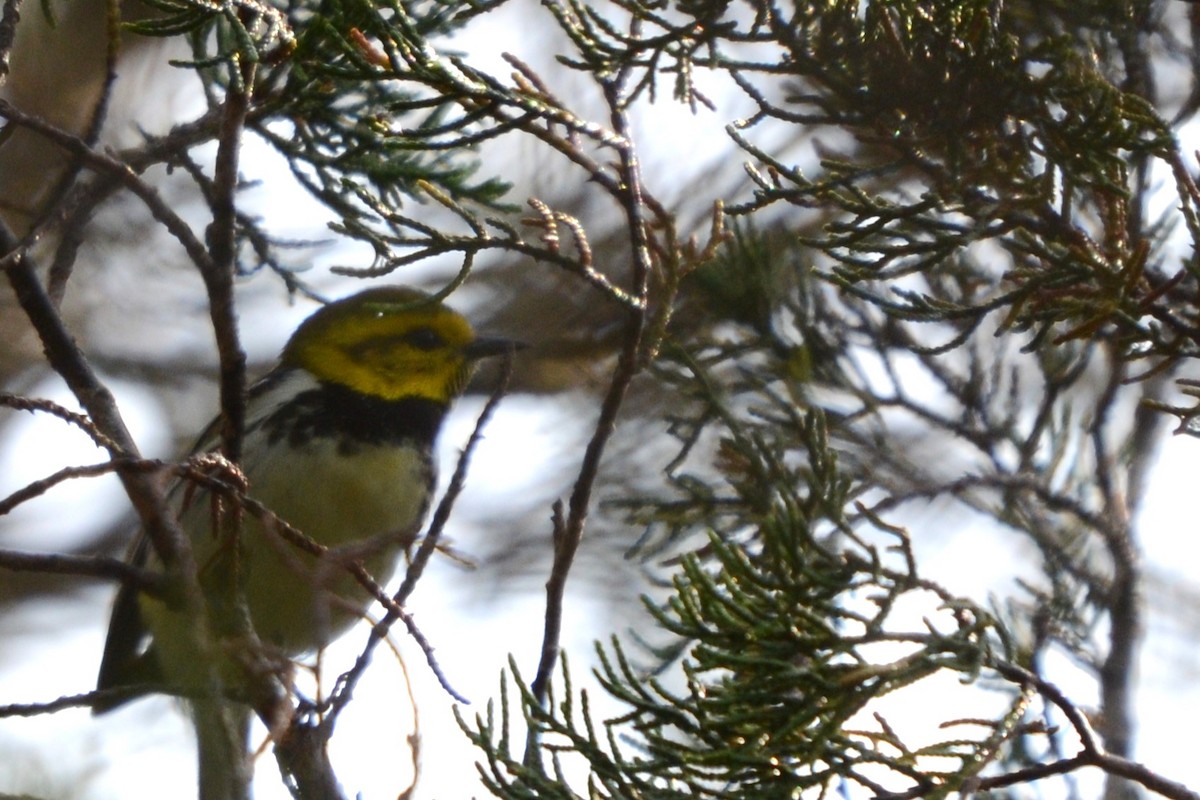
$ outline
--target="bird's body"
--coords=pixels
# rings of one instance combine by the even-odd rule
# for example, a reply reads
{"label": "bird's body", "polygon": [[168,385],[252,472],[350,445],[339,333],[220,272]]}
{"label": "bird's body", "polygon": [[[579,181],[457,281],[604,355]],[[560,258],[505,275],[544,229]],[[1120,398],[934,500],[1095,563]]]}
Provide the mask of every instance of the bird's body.
{"label": "bird's body", "polygon": [[[327,551],[317,556],[282,537],[273,516],[244,512],[233,536],[217,519],[232,519],[227,501],[224,517],[214,513],[213,493],[185,481],[172,489],[170,500],[189,539],[206,605],[209,634],[224,653],[244,623],[236,599],[240,591],[258,640],[272,653],[288,658],[323,647],[364,614],[373,599],[354,579],[346,565],[359,562],[382,584],[390,577],[402,551],[414,540],[428,507],[435,479],[433,444],[450,403],[461,393],[475,359],[504,352],[510,343],[476,338],[465,318],[413,289],[371,289],[322,308],[307,319],[288,342],[277,367],[249,391],[241,468],[247,495]],[[192,623],[180,609],[126,586],[118,593],[98,682],[101,689],[139,683],[162,684],[165,690],[189,694],[208,692],[211,668],[197,651]],[[222,683],[236,694],[243,680],[239,658],[223,658],[219,666]],[[141,567],[160,568],[148,540],[140,538],[131,559]],[[215,423],[196,449],[202,453],[216,448]],[[119,701],[97,704],[97,712],[118,705]]]}

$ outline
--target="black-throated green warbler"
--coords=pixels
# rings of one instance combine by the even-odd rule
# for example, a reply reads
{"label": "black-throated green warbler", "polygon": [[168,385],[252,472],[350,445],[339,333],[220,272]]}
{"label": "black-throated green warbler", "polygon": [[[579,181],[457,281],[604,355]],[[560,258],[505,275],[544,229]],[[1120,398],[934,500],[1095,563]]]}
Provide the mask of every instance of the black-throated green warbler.
{"label": "black-throated green warbler", "polygon": [[[242,466],[249,496],[331,552],[321,559],[288,544],[269,528],[272,520],[244,514],[234,548],[218,531],[207,493],[184,483],[172,490],[171,499],[190,542],[215,639],[238,625],[226,625],[236,574],[254,630],[262,643],[289,658],[324,646],[365,613],[372,598],[349,576],[345,563],[360,560],[381,583],[388,581],[402,550],[413,542],[429,505],[435,477],[432,447],[450,403],[461,394],[477,359],[512,351],[513,342],[476,337],[464,317],[414,289],[390,287],[369,289],[321,308],[300,325],[283,349],[279,364],[248,392]],[[125,585],[116,599],[98,680],[99,689],[146,683],[185,693],[202,692],[211,668],[199,662],[186,615]],[[133,563],[152,568],[157,561],[143,536],[131,552]],[[226,684],[238,689],[237,666],[225,663],[221,668]],[[197,453],[217,446],[214,424],[201,439]],[[95,705],[98,713],[120,704],[119,700]]]}

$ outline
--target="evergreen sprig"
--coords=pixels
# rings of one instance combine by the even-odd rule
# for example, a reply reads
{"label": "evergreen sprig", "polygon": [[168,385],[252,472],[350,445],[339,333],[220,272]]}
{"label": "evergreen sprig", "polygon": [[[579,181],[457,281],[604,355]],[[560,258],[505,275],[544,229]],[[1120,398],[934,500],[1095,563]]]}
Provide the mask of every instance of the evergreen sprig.
{"label": "evergreen sprig", "polygon": [[[779,399],[768,394],[751,403],[717,412],[723,434],[717,482],[725,484],[723,511],[731,523],[681,559],[668,600],[648,607],[660,627],[685,643],[680,688],[635,667],[618,639],[599,649],[601,687],[626,710],[599,723],[587,714],[585,692],[572,699],[567,671],[563,673],[567,698],[543,708],[515,676],[522,712],[533,739],[555,753],[551,763],[529,762],[515,752],[508,719],[479,718],[466,729],[489,759],[483,771],[492,790],[502,797],[583,797],[695,798],[790,797],[809,788],[824,794],[848,782],[877,794],[918,788],[933,795],[951,789],[986,763],[995,744],[986,733],[978,738],[956,735],[912,750],[904,746],[883,717],[871,716],[878,701],[945,671],[969,682],[1005,651],[991,615],[917,576],[905,534],[878,522],[892,544],[883,550],[867,542],[843,512],[855,490],[838,469],[821,413],[791,413],[767,426],[764,420]],[[568,753],[585,758],[589,767],[588,794],[574,794],[558,763]],[[897,606],[918,596],[933,604],[926,620],[915,627],[903,620]],[[673,505],[666,503],[667,525],[681,524]],[[988,732],[1008,727],[1010,708]],[[935,768],[923,757],[941,756]]]}
{"label": "evergreen sprig", "polygon": [[[502,130],[488,116],[486,102],[478,100],[479,85],[453,66],[453,55],[440,51],[446,36],[500,2],[404,3],[394,0],[301,0],[279,7],[250,0],[218,4],[202,0],[152,0],[159,14],[127,26],[136,33],[155,36],[184,36],[192,44],[192,59],[174,64],[198,73],[215,114],[229,90],[246,91],[248,102],[245,125],[279,152],[287,161],[298,181],[339,219],[338,233],[368,242],[386,264],[393,254],[388,236],[397,230],[388,216],[415,199],[424,202],[433,192],[488,211],[499,208],[508,184],[491,177],[478,178],[479,163],[470,156],[475,145]],[[238,232],[247,251],[264,237],[245,223]],[[493,86],[491,92],[504,95],[505,89]],[[252,75],[252,86],[242,85]]]}
{"label": "evergreen sprig", "polygon": [[[1065,28],[1040,9],[971,0],[866,3],[833,1],[786,10],[770,3],[751,3],[770,22],[775,57],[727,67],[759,108],[759,115],[729,129],[740,146],[767,169],[751,172],[758,187],[754,201],[732,209],[737,213],[757,212],[780,203],[826,214],[826,227],[803,241],[825,256],[825,277],[900,319],[947,322],[959,330],[958,345],[989,314],[1001,319],[1003,328],[1031,332],[1035,341],[1062,342],[1095,334],[1116,338],[1125,353],[1141,358],[1198,354],[1195,322],[1178,318],[1178,305],[1164,296],[1194,282],[1147,259],[1160,246],[1165,228],[1137,230],[1143,211],[1134,190],[1153,160],[1167,167],[1177,155],[1170,129],[1130,77],[1108,73],[1101,55],[1119,47],[1125,35],[1120,17],[1103,15],[1096,2],[1088,23]],[[752,129],[768,120],[840,130],[838,145],[826,148],[818,170],[803,169],[752,140]],[[948,268],[974,271],[983,293],[942,292],[935,286],[915,290],[904,283],[915,274],[929,281]],[[1186,214],[1197,200],[1181,187]]]}

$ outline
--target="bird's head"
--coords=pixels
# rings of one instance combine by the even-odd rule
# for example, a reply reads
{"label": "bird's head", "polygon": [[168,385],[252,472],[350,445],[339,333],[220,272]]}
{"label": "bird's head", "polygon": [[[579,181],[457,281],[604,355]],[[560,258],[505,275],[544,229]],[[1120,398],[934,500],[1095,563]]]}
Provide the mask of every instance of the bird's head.
{"label": "bird's head", "polygon": [[328,304],[305,319],[286,344],[281,357],[282,367],[304,369],[321,381],[341,385],[364,394],[388,400],[416,397],[447,405],[462,392],[477,359],[511,351],[516,345],[507,340],[476,337],[465,317],[420,291],[404,287],[376,287]]}

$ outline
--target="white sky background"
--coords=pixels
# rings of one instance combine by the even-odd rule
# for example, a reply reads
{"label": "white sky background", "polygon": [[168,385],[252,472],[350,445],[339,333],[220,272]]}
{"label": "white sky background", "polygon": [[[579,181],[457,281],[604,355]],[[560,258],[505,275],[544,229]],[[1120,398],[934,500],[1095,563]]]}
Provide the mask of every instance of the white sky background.
{"label": "white sky background", "polygon": [[[188,726],[170,701],[161,698],[138,703],[95,720],[82,711],[28,719],[0,719],[0,792],[28,792],[41,797],[136,798],[187,797],[194,791],[194,756],[187,750]],[[483,713],[511,652],[529,679],[538,660],[543,596],[536,580],[483,600],[471,583],[474,575],[444,559],[436,559],[410,603],[452,685],[474,702],[465,714]],[[547,474],[546,463],[561,471],[559,447],[565,427],[587,430],[576,397],[542,400],[507,398],[474,459],[469,485],[447,533],[465,553],[484,551],[505,497],[544,492],[548,500],[541,530],[549,554],[549,498],[565,495],[573,472]],[[40,701],[92,689],[108,615],[108,593],[93,591],[79,598],[0,617],[0,685],[6,688],[1,702]],[[1151,593],[1138,699],[1138,758],[1170,779],[1200,785],[1200,770],[1189,738],[1178,734],[1200,707],[1200,682],[1195,681],[1196,603],[1172,605]],[[334,759],[347,792],[371,799],[393,797],[406,786],[409,711],[395,662],[383,647],[334,739]],[[1194,514],[1189,506],[1200,442],[1183,436],[1165,440],[1138,525],[1149,569],[1186,586],[1198,560]],[[648,186],[665,197],[692,185],[692,176],[679,174],[680,164],[703,165],[710,156],[740,161],[721,130],[735,100],[722,84],[703,85],[721,110],[696,116],[664,95],[639,123]],[[438,688],[415,647],[396,631],[419,704],[423,767],[417,798],[482,796],[470,765],[478,758],[453,723],[449,698]],[[976,600],[1013,591],[1013,569],[1021,559],[1009,536],[979,525],[957,525],[934,538],[917,540],[922,574]],[[61,466],[101,460],[82,435],[52,420],[37,418],[8,429],[0,448],[0,496]],[[100,505],[119,515],[122,497],[111,481],[73,482],[9,517],[2,546],[53,551],[84,532],[64,523],[62,507],[84,508],[89,527]],[[265,182],[243,197],[281,237],[322,238],[321,217],[288,183],[280,163],[251,142],[243,159],[244,172]],[[478,21],[455,43],[474,63],[502,76],[511,70],[498,57],[504,49],[539,69],[549,66],[548,52],[529,31],[525,10],[511,7]],[[261,360],[277,351],[292,327],[313,308],[301,303],[281,314],[277,282],[265,274],[243,288],[244,338],[253,358]],[[576,574],[566,608],[563,643],[577,682],[583,683],[594,637],[606,637],[613,612],[587,578]],[[116,387],[122,407],[146,453],[168,456],[174,445],[162,436],[164,412],[154,398]],[[513,195],[516,200],[577,176],[553,172],[518,143],[510,165],[526,172]],[[447,476],[481,406],[476,400],[461,403],[442,435],[442,473]],[[937,686],[897,701],[887,714],[890,722],[922,720],[930,703],[946,704],[954,687]],[[183,347],[210,348],[198,292],[180,331],[168,331]],[[1091,702],[1089,681],[1064,659],[1050,673],[1084,704]],[[268,755],[262,759],[257,797],[287,797]],[[893,520],[920,530],[937,528],[947,509],[937,505]],[[346,249],[315,250],[315,279],[324,264],[350,262]],[[352,658],[366,633],[360,629],[343,641],[339,656]],[[65,393],[48,383],[27,393],[67,401]],[[1095,775],[1082,777],[1083,797],[1094,796],[1098,782]],[[1057,797],[1063,787],[1048,784],[1037,788]],[[928,610],[913,609],[914,622]],[[543,11],[533,18],[549,26]],[[211,411],[216,396],[203,399]]]}

